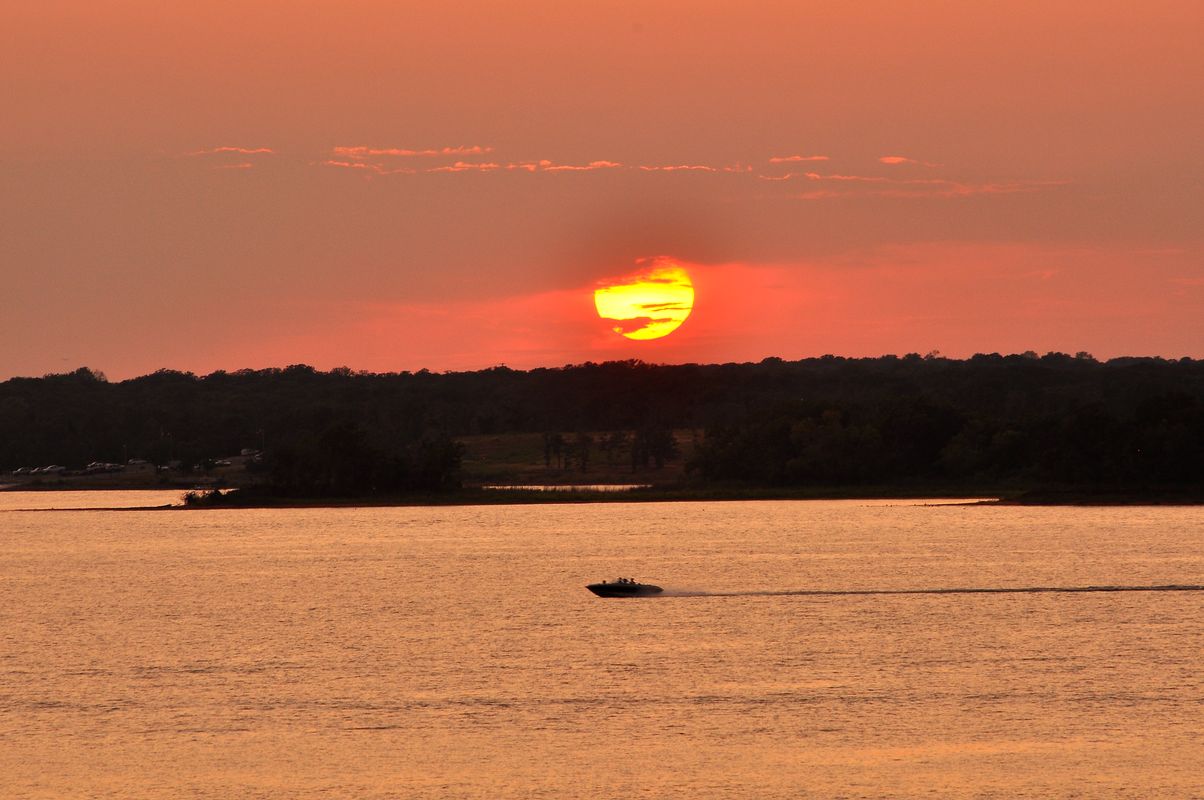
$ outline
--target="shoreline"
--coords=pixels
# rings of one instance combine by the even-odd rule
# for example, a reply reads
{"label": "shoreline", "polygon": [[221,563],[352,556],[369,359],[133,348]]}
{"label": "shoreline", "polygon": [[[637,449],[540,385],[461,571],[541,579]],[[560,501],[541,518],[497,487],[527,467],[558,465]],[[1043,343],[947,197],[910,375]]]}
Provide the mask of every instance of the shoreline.
{"label": "shoreline", "polygon": [[[1204,505],[1204,488],[1143,492],[1125,491],[1101,491],[989,489],[975,492],[947,487],[837,487],[801,489],[779,489],[740,487],[687,488],[683,487],[656,487],[619,491],[514,490],[470,488],[444,493],[429,493],[372,497],[279,497],[253,492],[239,497],[240,489],[230,489],[216,496],[203,494],[190,503],[185,500],[187,493],[212,490],[192,488],[153,489],[145,491],[180,491],[180,503],[119,507],[76,507],[68,509],[23,509],[30,511],[138,511],[416,507],[617,503],[862,500],[867,501],[943,501],[937,505],[966,506],[1117,507]],[[93,486],[89,491],[142,491],[146,489],[107,489]],[[81,490],[39,487],[36,492]],[[10,487],[3,492],[21,491]]]}

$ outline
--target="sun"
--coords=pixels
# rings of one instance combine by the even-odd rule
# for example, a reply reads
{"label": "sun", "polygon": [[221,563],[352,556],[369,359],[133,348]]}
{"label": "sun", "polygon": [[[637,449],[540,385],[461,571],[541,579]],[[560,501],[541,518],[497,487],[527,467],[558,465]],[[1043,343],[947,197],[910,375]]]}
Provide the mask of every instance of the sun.
{"label": "sun", "polygon": [[671,260],[662,258],[656,260],[647,268],[617,280],[605,282],[594,291],[594,301],[599,317],[610,323],[615,332],[634,340],[649,340],[663,337],[675,331],[690,315],[694,304],[694,286],[687,271]]}

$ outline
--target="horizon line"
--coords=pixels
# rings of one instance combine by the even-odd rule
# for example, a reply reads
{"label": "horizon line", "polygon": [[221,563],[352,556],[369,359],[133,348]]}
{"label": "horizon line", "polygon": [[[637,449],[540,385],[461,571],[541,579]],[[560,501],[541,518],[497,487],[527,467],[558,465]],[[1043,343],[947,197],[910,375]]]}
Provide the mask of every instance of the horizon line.
{"label": "horizon line", "polygon": [[499,371],[522,373],[613,366],[668,368],[685,367],[763,366],[801,364],[807,362],[845,361],[853,362],[888,361],[965,363],[986,359],[1015,359],[1038,362],[1044,360],[1067,361],[1104,366],[1119,362],[1149,361],[1167,363],[1202,363],[1204,359],[1190,356],[1171,357],[1156,355],[1122,355],[1100,360],[1083,350],[1073,354],[1060,351],[1048,351],[1043,355],[1030,350],[1017,353],[977,353],[963,358],[944,356],[935,350],[923,355],[916,352],[870,356],[843,356],[830,353],[793,359],[776,356],[766,356],[759,360],[716,362],[654,362],[636,358],[568,363],[562,365],[513,368],[502,362],[481,368],[434,370],[426,367],[393,371],[380,371],[357,369],[342,365],[323,370],[303,362],[258,368],[244,367],[233,370],[219,369],[204,374],[167,367],[111,382],[104,371],[85,365],[63,372],[50,372],[39,375],[13,375],[0,379],[0,384],[18,380],[39,380],[68,377],[86,373],[99,382],[122,383],[160,375],[171,375],[205,379],[218,376],[239,376],[292,371],[337,376],[380,377],[426,375],[463,375]]}

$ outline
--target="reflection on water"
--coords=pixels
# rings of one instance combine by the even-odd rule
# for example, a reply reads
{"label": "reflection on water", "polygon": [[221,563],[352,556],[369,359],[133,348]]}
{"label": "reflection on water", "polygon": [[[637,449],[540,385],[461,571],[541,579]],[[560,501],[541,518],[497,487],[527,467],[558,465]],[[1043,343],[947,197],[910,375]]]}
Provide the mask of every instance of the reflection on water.
{"label": "reflection on water", "polygon": [[483,485],[481,489],[492,490],[503,490],[545,492],[622,492],[645,488],[650,488],[651,484],[545,484],[505,485]]}
{"label": "reflection on water", "polygon": [[68,491],[0,491],[0,511],[39,510],[149,508],[182,504],[183,489],[165,490],[128,490],[116,491],[94,490]]}
{"label": "reflection on water", "polygon": [[[14,512],[0,515],[0,792],[6,797],[479,798],[637,796],[716,798],[1122,797],[1180,798],[1198,795],[1204,710],[1202,595],[1197,591],[1126,590],[1204,585],[1204,510],[1195,508],[1065,509],[909,505],[848,501],[120,512]],[[583,585],[613,574],[633,574],[665,586],[702,587],[723,597],[618,602],[594,597]],[[1120,588],[1126,591],[1021,591],[1027,588]]]}

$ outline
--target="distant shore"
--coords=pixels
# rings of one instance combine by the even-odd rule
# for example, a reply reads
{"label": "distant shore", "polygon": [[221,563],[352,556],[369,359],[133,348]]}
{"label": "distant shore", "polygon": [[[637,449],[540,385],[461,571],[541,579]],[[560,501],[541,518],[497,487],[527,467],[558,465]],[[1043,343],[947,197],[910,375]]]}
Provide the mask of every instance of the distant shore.
{"label": "distant shore", "polygon": [[780,501],[797,500],[840,500],[961,501],[968,505],[1091,506],[1204,505],[1204,489],[1153,492],[1060,490],[1028,491],[988,489],[977,491],[946,487],[817,487],[799,488],[654,486],[623,491],[580,491],[485,488],[467,488],[450,492],[352,498],[302,498],[273,496],[246,490],[204,494],[197,497],[187,508],[245,508],[424,506],[676,502]]}
{"label": "distant shore", "polygon": [[1020,489],[1013,487],[981,487],[976,491],[962,487],[940,486],[866,486],[784,487],[655,485],[629,489],[577,489],[552,484],[544,488],[467,487],[451,491],[347,497],[306,497],[275,495],[258,487],[224,487],[176,485],[38,485],[0,484],[0,492],[179,491],[180,503],[121,509],[72,509],[77,510],[183,510],[251,508],[311,508],[494,505],[734,501],[839,500],[961,501],[968,505],[1102,506],[1204,505],[1204,486],[1154,490],[1061,488],[1057,489]]}

